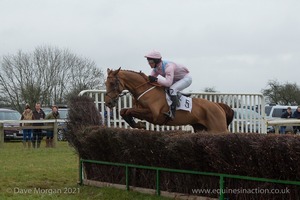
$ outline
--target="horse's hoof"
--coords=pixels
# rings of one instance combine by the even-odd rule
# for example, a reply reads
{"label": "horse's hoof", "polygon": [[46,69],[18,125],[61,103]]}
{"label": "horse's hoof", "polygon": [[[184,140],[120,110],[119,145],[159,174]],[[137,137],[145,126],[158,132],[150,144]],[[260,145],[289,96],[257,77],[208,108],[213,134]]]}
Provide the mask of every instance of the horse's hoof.
{"label": "horse's hoof", "polygon": [[141,129],[146,129],[146,122],[143,122],[139,121],[137,122],[135,127]]}

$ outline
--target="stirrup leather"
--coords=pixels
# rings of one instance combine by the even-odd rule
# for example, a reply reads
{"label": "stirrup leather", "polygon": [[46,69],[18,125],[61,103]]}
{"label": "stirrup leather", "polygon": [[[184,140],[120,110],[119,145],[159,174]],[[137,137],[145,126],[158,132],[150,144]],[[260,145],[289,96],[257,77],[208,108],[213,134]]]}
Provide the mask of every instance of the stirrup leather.
{"label": "stirrup leather", "polygon": [[166,116],[172,119],[174,119],[174,117],[175,117],[173,112],[170,110],[169,111],[164,113]]}

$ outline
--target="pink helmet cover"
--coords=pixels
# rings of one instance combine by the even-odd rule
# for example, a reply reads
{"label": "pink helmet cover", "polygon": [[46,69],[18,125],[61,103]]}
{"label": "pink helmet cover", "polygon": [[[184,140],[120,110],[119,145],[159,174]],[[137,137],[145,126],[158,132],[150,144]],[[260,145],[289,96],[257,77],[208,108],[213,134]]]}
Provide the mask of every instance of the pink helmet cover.
{"label": "pink helmet cover", "polygon": [[157,51],[154,50],[150,52],[146,55],[145,56],[146,58],[161,59],[162,58],[161,54]]}

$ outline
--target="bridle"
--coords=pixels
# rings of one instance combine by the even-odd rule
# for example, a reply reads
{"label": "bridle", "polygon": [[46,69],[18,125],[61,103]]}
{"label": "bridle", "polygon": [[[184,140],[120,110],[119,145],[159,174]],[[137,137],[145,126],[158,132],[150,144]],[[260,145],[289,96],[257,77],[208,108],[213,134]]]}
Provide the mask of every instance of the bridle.
{"label": "bridle", "polygon": [[[123,89],[120,88],[120,83],[121,83],[118,76],[113,77],[109,77],[108,75],[107,79],[115,79],[114,83],[114,87],[109,91],[107,91],[105,95],[111,99],[112,101],[116,103],[118,100],[118,98],[123,96],[127,93],[122,93]],[[111,97],[111,95],[109,95],[110,93],[117,91],[120,94],[115,97]]]}

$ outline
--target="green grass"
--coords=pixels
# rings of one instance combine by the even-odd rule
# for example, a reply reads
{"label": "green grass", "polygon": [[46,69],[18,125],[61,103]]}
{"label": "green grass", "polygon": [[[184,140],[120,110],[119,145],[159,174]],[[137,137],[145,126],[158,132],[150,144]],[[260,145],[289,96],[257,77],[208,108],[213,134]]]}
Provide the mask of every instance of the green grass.
{"label": "green grass", "polygon": [[152,195],[148,195],[136,192],[122,190],[106,187],[101,188],[88,186],[80,186],[77,184],[78,180],[78,157],[73,148],[68,146],[67,142],[59,142],[57,148],[44,148],[45,144],[43,142],[40,149],[24,149],[21,142],[6,142],[3,148],[0,148],[0,199],[13,199],[18,200],[31,199],[81,199],[90,199],[119,200],[143,199],[147,200],[164,199],[169,199]]}

